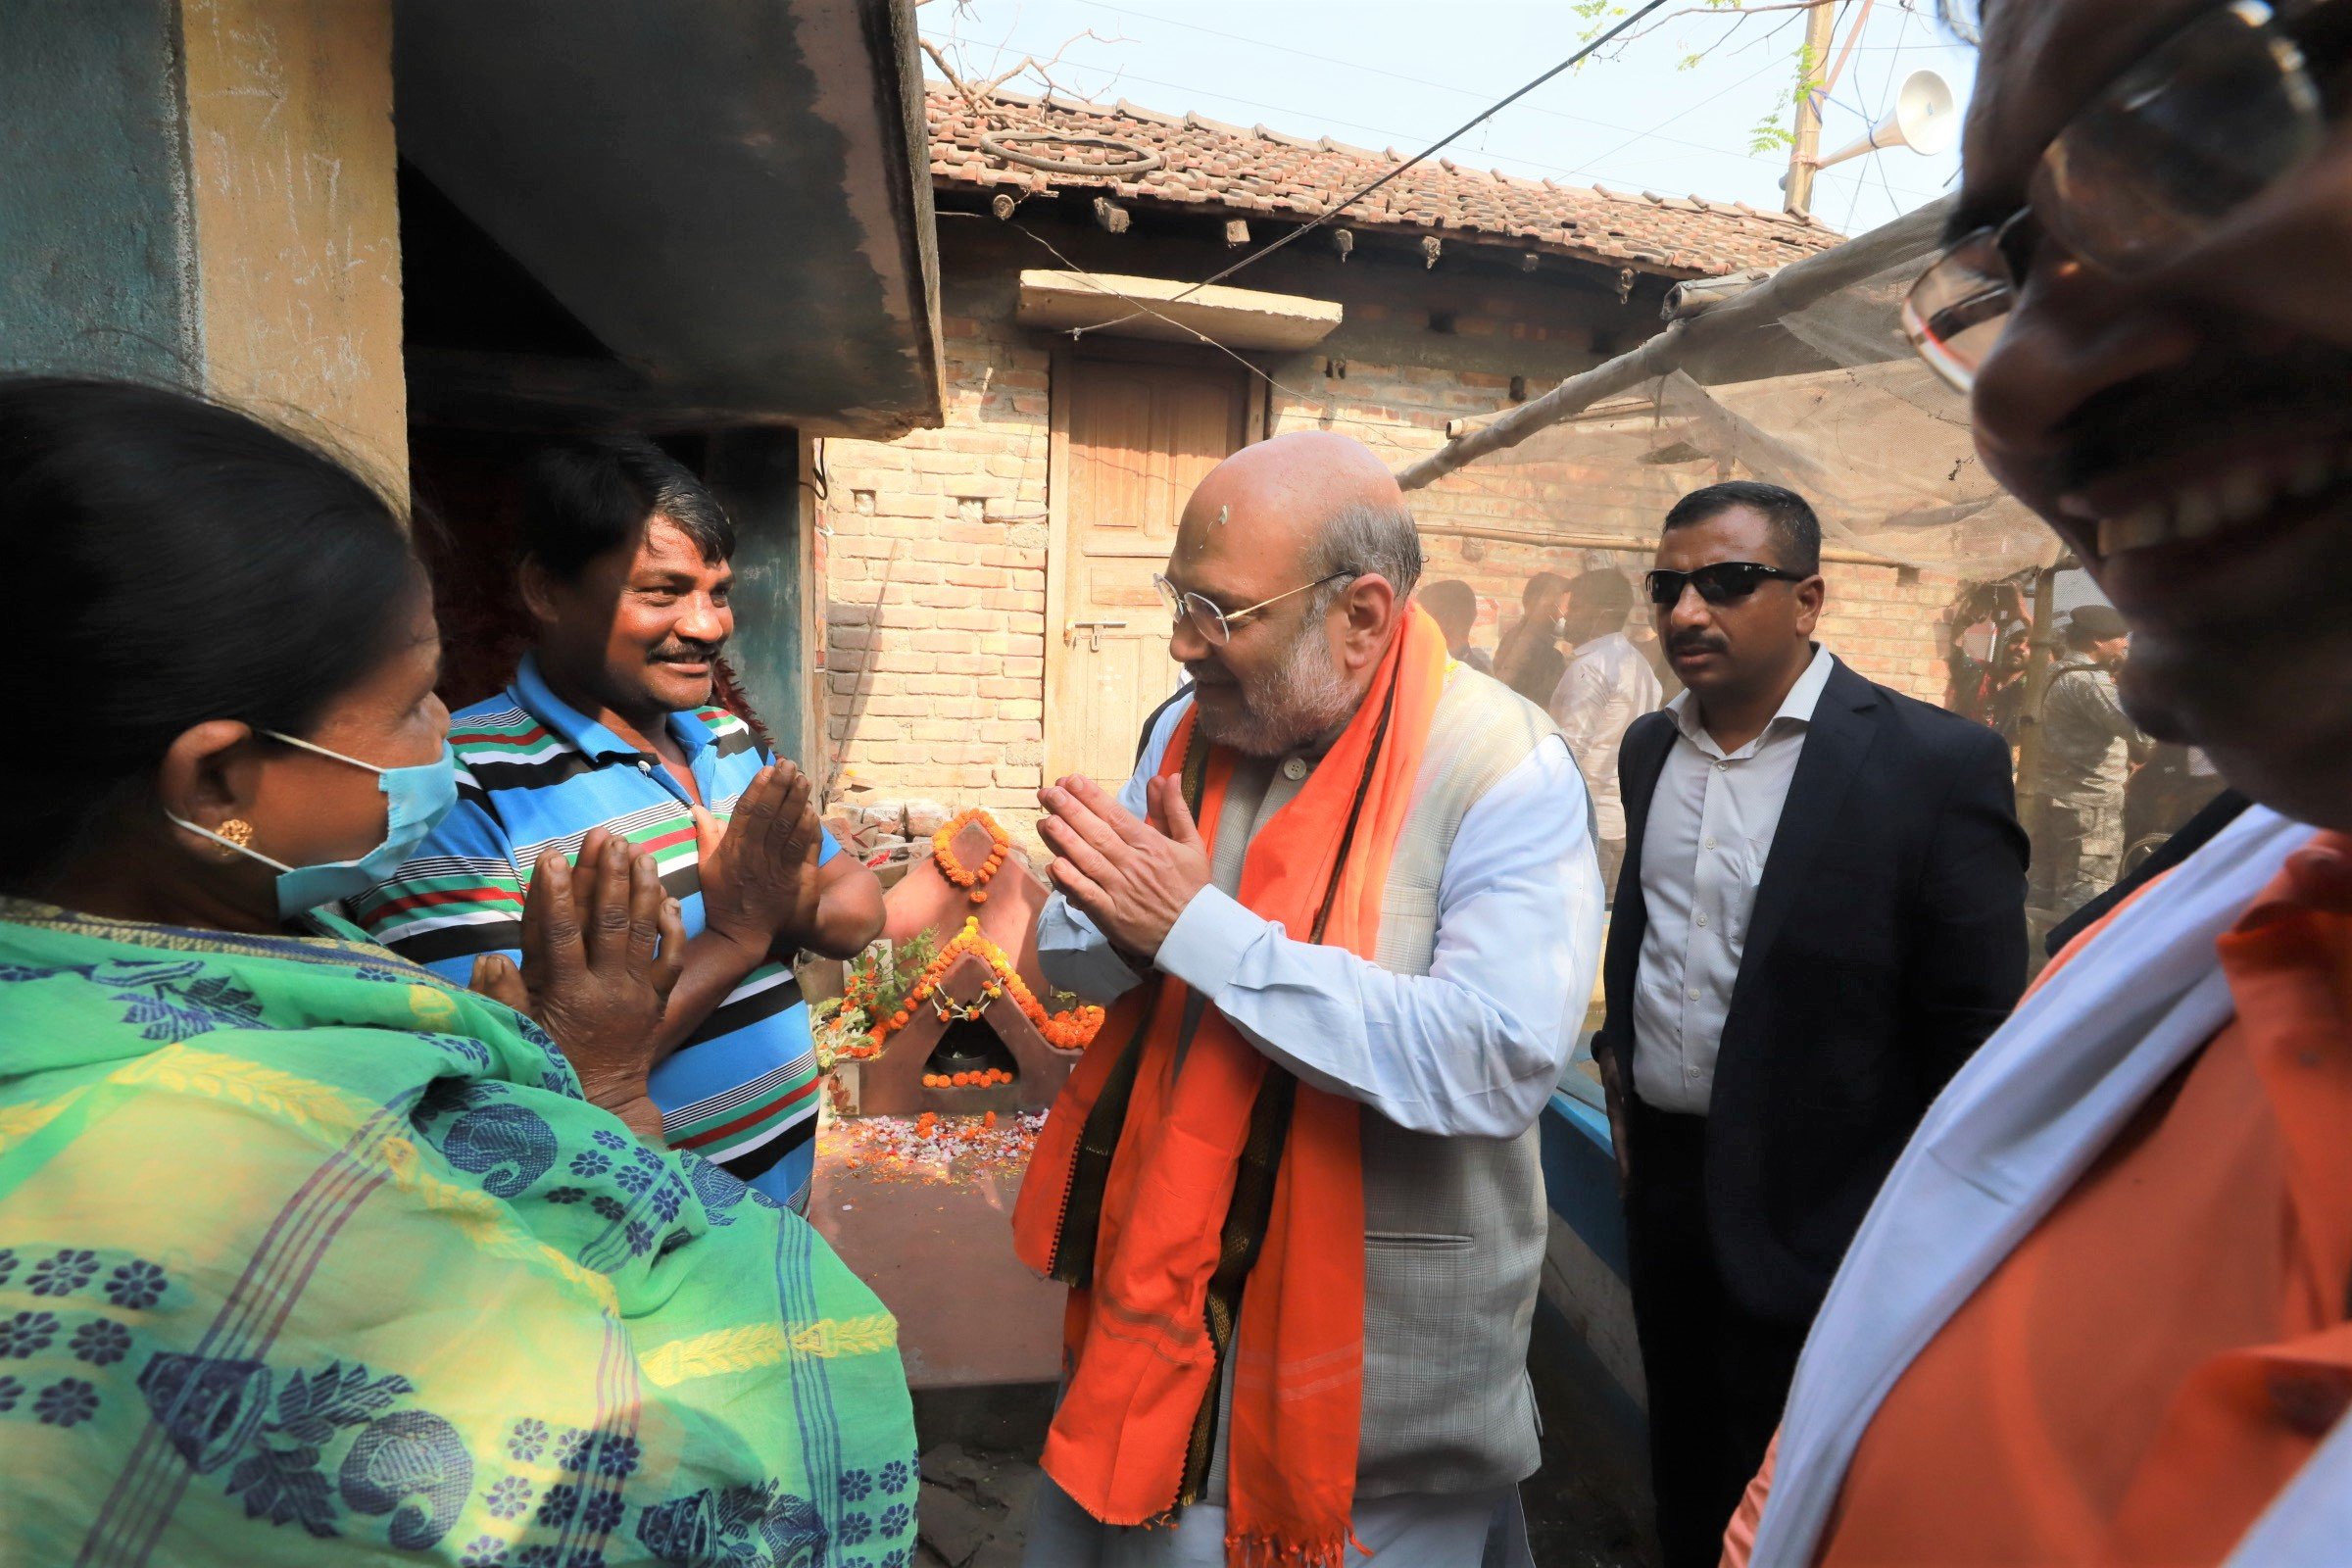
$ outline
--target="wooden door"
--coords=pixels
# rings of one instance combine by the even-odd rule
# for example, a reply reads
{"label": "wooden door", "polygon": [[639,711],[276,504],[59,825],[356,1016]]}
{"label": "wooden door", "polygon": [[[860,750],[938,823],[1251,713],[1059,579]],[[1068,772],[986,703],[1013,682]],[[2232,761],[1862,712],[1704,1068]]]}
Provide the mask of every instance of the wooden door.
{"label": "wooden door", "polygon": [[1139,353],[1115,358],[1064,354],[1054,365],[1050,500],[1054,520],[1049,565],[1045,777],[1085,773],[1113,790],[1131,773],[1140,724],[1181,680],[1181,669],[1168,656],[1169,618],[1151,581],[1167,562],[1183,506],[1205,473],[1246,442],[1252,402],[1250,378],[1239,367]]}

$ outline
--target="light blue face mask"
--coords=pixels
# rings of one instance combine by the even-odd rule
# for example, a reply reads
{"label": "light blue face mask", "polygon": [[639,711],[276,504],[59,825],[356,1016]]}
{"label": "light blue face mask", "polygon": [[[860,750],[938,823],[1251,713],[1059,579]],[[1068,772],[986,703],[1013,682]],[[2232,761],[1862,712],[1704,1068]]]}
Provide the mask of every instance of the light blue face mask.
{"label": "light blue face mask", "polygon": [[384,768],[277,731],[261,731],[270,738],[374,773],[388,802],[387,834],[382,843],[358,859],[294,867],[167,811],[172,823],[234,850],[278,871],[275,886],[279,917],[289,920],[318,906],[352,897],[389,878],[454,807],[457,801],[453,754],[446,742],[440,759],[425,764]]}

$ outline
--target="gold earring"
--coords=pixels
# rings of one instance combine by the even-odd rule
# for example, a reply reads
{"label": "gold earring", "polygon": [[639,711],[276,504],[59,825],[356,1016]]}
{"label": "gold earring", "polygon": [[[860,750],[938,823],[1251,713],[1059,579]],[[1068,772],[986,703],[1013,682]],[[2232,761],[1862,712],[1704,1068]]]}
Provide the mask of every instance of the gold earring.
{"label": "gold earring", "polygon": [[[254,835],[254,828],[250,823],[240,818],[233,817],[222,822],[216,830],[219,836],[240,851],[249,846]],[[234,853],[223,849],[223,858]]]}

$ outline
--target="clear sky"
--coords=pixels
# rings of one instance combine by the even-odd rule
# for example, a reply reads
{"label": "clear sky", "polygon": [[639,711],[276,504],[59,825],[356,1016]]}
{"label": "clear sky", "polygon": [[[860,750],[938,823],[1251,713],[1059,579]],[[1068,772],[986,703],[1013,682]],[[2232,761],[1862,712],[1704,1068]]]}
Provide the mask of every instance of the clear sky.
{"label": "clear sky", "polygon": [[[1579,48],[1588,25],[1568,0],[930,0],[915,13],[922,33],[985,77],[1028,55],[1063,55],[1054,77],[1067,91],[1284,131],[1412,153]],[[1704,0],[1672,0],[1630,41],[1552,81],[1456,142],[1444,156],[1509,174],[1779,207],[1787,151],[1752,152],[1751,133],[1766,120],[1787,125],[1803,26],[1802,11],[1764,11],[1743,21],[1704,10]],[[1832,151],[1858,137],[1892,102],[1895,85],[1921,68],[1942,73],[1963,104],[1973,75],[1973,52],[1941,30],[1927,0],[1876,0],[1831,99],[1822,145]],[[1944,193],[1957,171],[1957,153],[1928,159],[1897,147],[1822,172],[1813,212],[1839,232],[1859,233]],[[1844,0],[1837,38],[1842,46],[1864,5]]]}

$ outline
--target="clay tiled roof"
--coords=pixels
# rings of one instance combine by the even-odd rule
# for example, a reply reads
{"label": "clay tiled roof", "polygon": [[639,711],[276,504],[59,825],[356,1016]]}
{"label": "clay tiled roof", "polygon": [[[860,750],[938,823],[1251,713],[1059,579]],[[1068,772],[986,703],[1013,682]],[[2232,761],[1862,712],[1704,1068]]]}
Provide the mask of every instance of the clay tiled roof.
{"label": "clay tiled roof", "polygon": [[[1195,206],[1240,217],[1313,218],[1409,156],[1219,122],[1198,115],[1163,115],[1125,102],[1102,106],[1000,93],[995,101],[1006,122],[999,132],[1054,131],[1066,136],[1112,138],[1158,154],[1161,167],[1139,174],[1048,172],[1012,164],[981,148],[980,137],[990,127],[959,94],[935,84],[926,92],[932,174],[942,187],[1008,188],[1015,195],[1090,187],[1115,199]],[[1839,242],[1842,237],[1812,221],[1731,203],[1525,179],[1446,160],[1432,159],[1349,209],[1335,224],[1360,230],[1437,234],[1447,240],[1538,250],[1680,278],[1781,266]],[[1020,150],[1058,161],[1107,165],[1131,160],[1118,150],[1050,141],[1019,143]]]}

